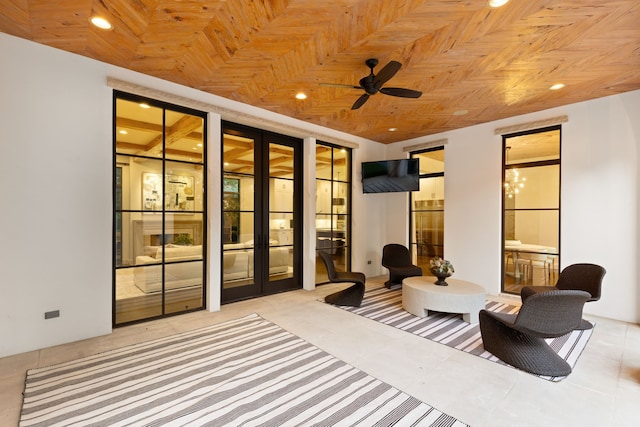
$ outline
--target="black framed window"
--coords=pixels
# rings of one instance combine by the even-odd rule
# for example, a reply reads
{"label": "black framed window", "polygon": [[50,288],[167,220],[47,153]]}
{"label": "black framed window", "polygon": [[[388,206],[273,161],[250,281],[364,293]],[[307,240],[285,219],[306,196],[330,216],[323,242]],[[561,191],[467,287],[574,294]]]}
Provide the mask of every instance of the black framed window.
{"label": "black framed window", "polygon": [[[352,168],[351,163],[352,154],[351,149],[318,141],[316,145],[316,213],[315,217],[316,227],[316,251],[320,250],[330,253],[334,262],[337,271],[351,271],[351,220],[352,216],[351,201]],[[316,255],[316,284],[327,283],[328,279],[326,271],[320,258]]]}
{"label": "black framed window", "polygon": [[206,113],[114,90],[113,117],[114,169],[113,216],[113,325],[117,326],[201,309],[205,307],[206,251]]}
{"label": "black framed window", "polygon": [[410,246],[416,265],[421,266],[425,274],[429,274],[429,263],[430,259],[437,256],[444,257],[444,213],[445,205],[444,182],[445,177],[444,164],[444,158],[445,152],[444,147],[437,147],[426,150],[411,153],[411,158],[419,158],[420,184],[420,191],[410,192]]}
{"label": "black framed window", "polygon": [[560,213],[561,125],[540,129],[503,135],[503,232],[502,292],[519,294],[523,286],[536,285],[554,285],[557,279],[560,262]]}

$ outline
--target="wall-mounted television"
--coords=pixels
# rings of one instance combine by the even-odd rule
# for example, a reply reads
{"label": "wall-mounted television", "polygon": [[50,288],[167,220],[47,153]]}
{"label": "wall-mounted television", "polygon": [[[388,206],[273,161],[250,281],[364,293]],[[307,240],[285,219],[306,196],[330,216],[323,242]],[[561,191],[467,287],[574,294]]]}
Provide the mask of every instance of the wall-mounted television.
{"label": "wall-mounted television", "polygon": [[415,191],[419,191],[419,158],[409,159],[389,160],[366,162],[362,162],[362,177],[363,193],[369,193],[400,192]]}

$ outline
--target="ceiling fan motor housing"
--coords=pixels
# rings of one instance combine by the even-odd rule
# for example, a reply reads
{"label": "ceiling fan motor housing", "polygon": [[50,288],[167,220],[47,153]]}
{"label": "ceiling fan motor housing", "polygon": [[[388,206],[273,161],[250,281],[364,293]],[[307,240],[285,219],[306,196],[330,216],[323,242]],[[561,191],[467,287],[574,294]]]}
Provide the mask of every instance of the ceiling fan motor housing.
{"label": "ceiling fan motor housing", "polygon": [[374,81],[375,75],[374,77],[373,73],[363,78],[359,81],[360,86],[364,89],[367,94],[372,95],[378,92],[378,89],[375,84]]}

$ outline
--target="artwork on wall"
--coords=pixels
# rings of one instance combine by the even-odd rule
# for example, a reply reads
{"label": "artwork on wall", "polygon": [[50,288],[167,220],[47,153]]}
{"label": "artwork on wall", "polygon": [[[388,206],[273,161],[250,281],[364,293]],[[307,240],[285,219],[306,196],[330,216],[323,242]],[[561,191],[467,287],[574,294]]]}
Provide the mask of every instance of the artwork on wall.
{"label": "artwork on wall", "polygon": [[164,209],[172,211],[194,211],[194,178],[190,176],[172,175],[166,175],[166,179],[163,192],[163,174],[143,173],[142,192],[142,200],[143,210],[148,211],[158,211],[162,210],[164,202]]}

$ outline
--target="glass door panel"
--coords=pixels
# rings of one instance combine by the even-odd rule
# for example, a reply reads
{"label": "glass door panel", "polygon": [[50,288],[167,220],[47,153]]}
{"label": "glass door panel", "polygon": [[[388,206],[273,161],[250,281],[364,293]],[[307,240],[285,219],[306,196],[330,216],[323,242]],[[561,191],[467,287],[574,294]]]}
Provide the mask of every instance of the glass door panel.
{"label": "glass door panel", "polygon": [[254,251],[256,247],[255,231],[256,215],[254,210],[255,202],[256,177],[255,156],[256,158],[255,140],[249,135],[244,135],[225,133],[223,137],[223,180],[222,213],[223,218],[222,231],[222,274],[222,285],[223,299],[236,300],[259,292],[254,273]]}
{"label": "glass door panel", "polygon": [[294,148],[270,142],[269,147],[269,216],[268,221],[269,227],[268,262],[268,281],[272,282],[293,277],[293,258],[295,237],[293,220],[294,216],[294,181],[293,177],[294,165]]}
{"label": "glass door panel", "polygon": [[295,253],[300,246],[297,217],[301,214],[301,200],[297,195],[301,193],[300,164],[300,141],[295,139],[233,124],[226,124],[223,133],[224,188],[223,195],[223,275],[222,298],[223,303],[302,287],[297,277],[296,262],[300,255]]}

